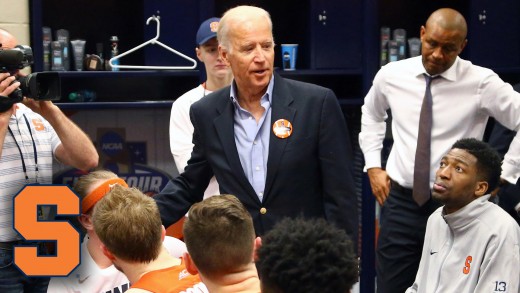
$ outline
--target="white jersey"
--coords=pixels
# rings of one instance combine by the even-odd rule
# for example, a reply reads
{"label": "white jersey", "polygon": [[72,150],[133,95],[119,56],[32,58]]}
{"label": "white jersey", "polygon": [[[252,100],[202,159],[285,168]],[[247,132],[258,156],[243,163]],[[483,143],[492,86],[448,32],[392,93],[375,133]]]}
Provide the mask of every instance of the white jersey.
{"label": "white jersey", "polygon": [[[120,293],[124,292],[130,288],[130,282],[126,276],[112,265],[106,268],[102,269],[95,263],[87,249],[88,236],[86,236],[81,246],[81,264],[67,277],[55,277],[51,278],[47,291],[49,293]],[[168,250],[169,254],[175,257],[180,257],[187,251],[184,242],[172,237],[166,236],[163,245]]]}
{"label": "white jersey", "polygon": [[[174,158],[177,169],[179,173],[183,172],[191,155],[194,146],[192,142],[194,128],[189,117],[189,113],[191,105],[204,97],[212,91],[206,90],[201,84],[199,86],[187,92],[180,97],[173,103],[171,112],[169,134],[171,151]],[[204,198],[214,195],[220,194],[219,187],[215,177],[212,177],[208,186],[204,194]]]}
{"label": "white jersey", "polygon": [[429,217],[419,269],[414,283],[405,293],[430,293],[437,292],[441,293],[508,292],[519,293],[520,289],[519,281],[520,277],[520,228],[513,218],[498,206],[488,201],[490,195],[486,195],[473,201],[461,209],[451,214],[445,215],[442,207],[437,210]]}
{"label": "white jersey", "polygon": [[130,288],[130,282],[126,276],[112,265],[103,269],[98,266],[92,258],[87,248],[88,236],[86,236],[81,245],[81,262],[79,266],[66,277],[53,277],[50,281],[47,292],[50,293],[109,293],[124,292]]}

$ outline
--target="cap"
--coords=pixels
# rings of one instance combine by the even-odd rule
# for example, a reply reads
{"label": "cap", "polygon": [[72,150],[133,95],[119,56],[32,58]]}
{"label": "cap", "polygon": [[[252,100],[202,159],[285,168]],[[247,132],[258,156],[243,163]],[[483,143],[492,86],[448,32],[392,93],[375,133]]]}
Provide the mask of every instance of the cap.
{"label": "cap", "polygon": [[204,21],[200,26],[197,32],[196,39],[196,44],[198,45],[202,45],[208,41],[210,39],[217,36],[217,31],[220,18],[213,17]]}

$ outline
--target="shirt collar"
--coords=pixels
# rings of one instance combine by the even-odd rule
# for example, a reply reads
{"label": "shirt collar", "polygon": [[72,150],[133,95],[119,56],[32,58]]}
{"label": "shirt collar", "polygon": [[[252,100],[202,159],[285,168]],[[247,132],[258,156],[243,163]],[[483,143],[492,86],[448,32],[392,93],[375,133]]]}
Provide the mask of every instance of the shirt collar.
{"label": "shirt collar", "polygon": [[491,194],[487,194],[475,199],[460,209],[450,214],[445,213],[444,207],[442,207],[442,216],[448,225],[454,228],[459,228],[471,223],[475,220],[480,217],[485,210]]}
{"label": "shirt collar", "polygon": [[[442,73],[438,75],[449,81],[456,81],[457,77],[457,73],[456,69],[458,66],[459,61],[460,63],[460,59],[457,55],[455,62],[452,65],[452,66]],[[422,56],[418,56],[415,61],[417,61],[413,69],[415,76],[420,77],[424,74],[428,74],[425,69],[422,63]]]}

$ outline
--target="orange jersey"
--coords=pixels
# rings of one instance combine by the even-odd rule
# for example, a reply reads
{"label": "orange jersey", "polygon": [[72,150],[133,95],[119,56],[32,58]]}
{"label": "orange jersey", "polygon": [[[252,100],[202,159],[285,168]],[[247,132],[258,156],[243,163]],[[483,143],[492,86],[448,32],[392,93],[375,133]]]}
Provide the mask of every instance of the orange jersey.
{"label": "orange jersey", "polygon": [[205,286],[201,281],[199,275],[192,275],[187,271],[183,262],[179,265],[149,272],[143,275],[136,283],[131,286],[131,288],[137,288],[159,293],[181,293],[185,292],[204,293],[208,292]]}

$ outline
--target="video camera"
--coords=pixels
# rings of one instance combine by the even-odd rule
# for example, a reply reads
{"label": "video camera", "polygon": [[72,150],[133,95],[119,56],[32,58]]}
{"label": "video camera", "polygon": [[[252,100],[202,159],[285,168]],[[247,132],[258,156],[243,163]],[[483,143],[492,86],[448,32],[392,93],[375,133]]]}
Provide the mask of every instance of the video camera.
{"label": "video camera", "polygon": [[[37,100],[51,100],[55,101],[61,99],[60,80],[57,72],[42,72],[40,73],[33,73],[26,76],[17,76],[17,79],[20,83],[19,88],[9,95],[8,99],[6,98],[0,98],[0,112],[3,112],[7,110],[15,103],[21,102],[24,96]],[[19,45],[12,49],[0,49],[0,72],[7,72],[14,74],[19,70],[24,68],[33,64],[33,54],[32,50],[29,46]]]}

